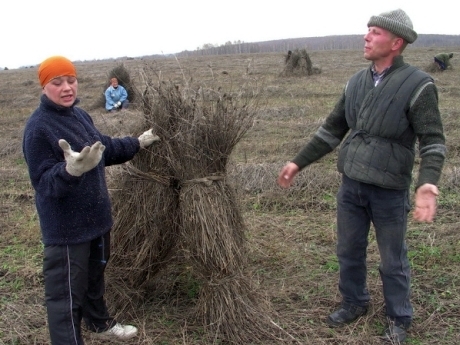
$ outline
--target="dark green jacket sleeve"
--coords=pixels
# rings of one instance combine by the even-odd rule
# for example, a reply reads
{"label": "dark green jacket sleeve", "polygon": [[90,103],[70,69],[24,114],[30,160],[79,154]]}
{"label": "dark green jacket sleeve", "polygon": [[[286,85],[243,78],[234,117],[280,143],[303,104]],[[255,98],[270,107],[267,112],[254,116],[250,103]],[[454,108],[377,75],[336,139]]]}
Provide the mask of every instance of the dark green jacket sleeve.
{"label": "dark green jacket sleeve", "polygon": [[443,127],[441,117],[438,106],[438,95],[436,86],[431,82],[423,87],[418,96],[413,102],[410,108],[408,115],[409,120],[419,141],[419,152],[421,160],[419,170],[419,175],[416,184],[416,188],[426,183],[428,183],[436,185],[439,181],[446,154],[445,138],[443,132]]}
{"label": "dark green jacket sleeve", "polygon": [[345,116],[345,94],[342,94],[341,98],[336,104],[333,110],[320,127],[313,137],[292,161],[294,163],[299,166],[300,170],[319,159],[336,148],[344,138],[349,129]]}

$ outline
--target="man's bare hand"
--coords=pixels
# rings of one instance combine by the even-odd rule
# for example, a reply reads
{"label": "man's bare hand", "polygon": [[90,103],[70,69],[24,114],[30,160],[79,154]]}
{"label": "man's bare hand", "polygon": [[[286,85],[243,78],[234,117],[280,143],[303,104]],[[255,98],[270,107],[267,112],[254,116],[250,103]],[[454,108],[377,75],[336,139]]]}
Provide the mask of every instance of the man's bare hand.
{"label": "man's bare hand", "polygon": [[437,203],[436,199],[439,194],[438,188],[432,184],[424,184],[418,188],[415,194],[415,209],[413,213],[413,216],[416,221],[425,222],[432,222],[436,213],[436,207]]}
{"label": "man's bare hand", "polygon": [[282,187],[284,188],[288,188],[292,185],[294,178],[297,174],[299,172],[299,168],[295,163],[289,162],[291,163],[286,164],[282,169],[277,180],[278,184]]}

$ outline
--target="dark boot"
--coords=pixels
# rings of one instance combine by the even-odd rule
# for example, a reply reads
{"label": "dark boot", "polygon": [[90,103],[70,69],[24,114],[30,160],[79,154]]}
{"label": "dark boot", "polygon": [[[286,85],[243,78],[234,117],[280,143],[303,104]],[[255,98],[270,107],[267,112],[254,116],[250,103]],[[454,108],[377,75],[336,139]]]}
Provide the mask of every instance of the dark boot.
{"label": "dark boot", "polygon": [[340,327],[353,322],[361,316],[367,314],[367,307],[363,307],[351,305],[347,305],[343,304],[340,309],[336,310],[336,311],[329,315],[326,321],[330,327]]}
{"label": "dark boot", "polygon": [[388,328],[384,331],[382,338],[384,340],[392,343],[393,344],[399,344],[405,342],[405,341],[407,337],[407,332],[406,328],[402,325],[397,326],[393,324],[390,324]]}
{"label": "dark boot", "polygon": [[386,328],[382,336],[383,339],[394,344],[399,344],[405,342],[407,335],[407,331],[411,325],[411,320],[406,318],[404,319],[393,319],[389,317],[388,320],[389,323],[388,328]]}

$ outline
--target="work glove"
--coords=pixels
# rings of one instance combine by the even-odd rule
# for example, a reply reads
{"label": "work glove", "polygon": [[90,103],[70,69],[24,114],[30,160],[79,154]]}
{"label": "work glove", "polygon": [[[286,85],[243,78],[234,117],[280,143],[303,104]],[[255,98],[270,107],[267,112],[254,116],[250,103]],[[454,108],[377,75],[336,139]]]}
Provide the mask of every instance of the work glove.
{"label": "work glove", "polygon": [[119,100],[116,104],[117,108],[121,106],[122,104]]}
{"label": "work glove", "polygon": [[84,173],[89,171],[96,167],[99,163],[102,157],[105,147],[100,141],[98,141],[90,147],[88,146],[84,147],[82,151],[79,153],[72,150],[68,142],[63,139],[59,139],[59,145],[64,152],[64,156],[66,161],[66,170],[70,175],[75,176],[80,176]]}
{"label": "work glove", "polygon": [[157,135],[153,134],[152,129],[148,129],[150,130],[146,131],[138,137],[141,149],[149,146],[154,143],[152,142],[160,141],[160,139]]}
{"label": "work glove", "polygon": [[118,104],[119,103],[115,103],[113,106],[113,109],[117,109],[119,107]]}

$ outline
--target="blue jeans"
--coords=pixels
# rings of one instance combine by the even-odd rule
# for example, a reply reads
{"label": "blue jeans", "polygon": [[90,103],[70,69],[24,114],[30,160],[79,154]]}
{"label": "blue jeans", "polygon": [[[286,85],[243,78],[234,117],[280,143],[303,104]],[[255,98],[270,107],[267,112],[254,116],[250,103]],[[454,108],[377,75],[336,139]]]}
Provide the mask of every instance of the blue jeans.
{"label": "blue jeans", "polygon": [[338,238],[337,253],[340,269],[339,289],[343,299],[343,303],[359,306],[367,306],[370,299],[366,283],[367,269],[366,265],[368,238],[371,221],[374,226],[380,257],[379,271],[382,282],[387,316],[398,323],[404,323],[405,326],[409,326],[412,319],[413,309],[410,300],[410,267],[407,255],[407,247],[405,241],[408,214],[410,209],[409,190],[399,190],[387,189],[353,180],[344,175],[341,186],[337,195],[337,234]]}

